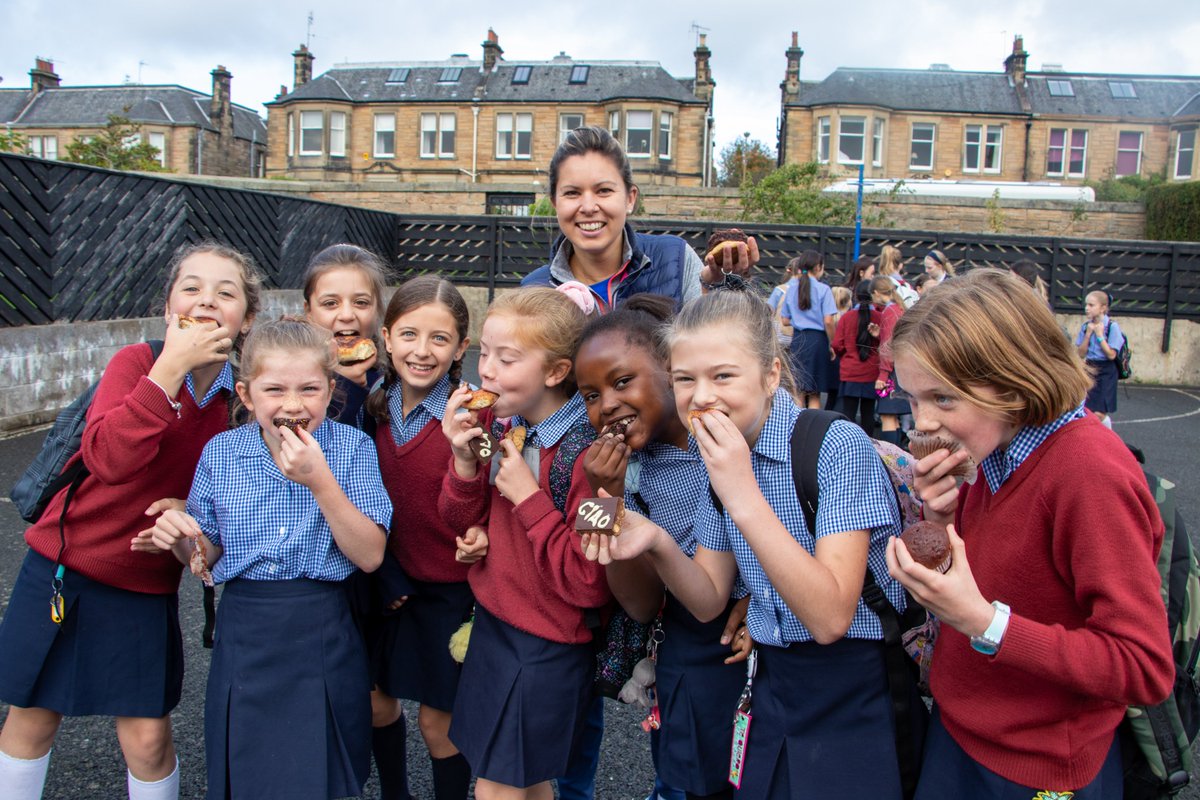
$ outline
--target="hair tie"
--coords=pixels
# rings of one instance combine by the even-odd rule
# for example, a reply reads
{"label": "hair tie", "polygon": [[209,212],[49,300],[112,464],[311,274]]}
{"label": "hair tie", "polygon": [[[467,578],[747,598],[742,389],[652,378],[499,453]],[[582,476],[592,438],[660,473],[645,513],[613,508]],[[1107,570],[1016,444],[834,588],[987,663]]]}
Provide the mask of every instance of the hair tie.
{"label": "hair tie", "polygon": [[594,314],[597,307],[595,297],[590,288],[581,282],[572,280],[564,282],[556,287],[557,291],[563,294],[576,304],[585,315],[590,316]]}

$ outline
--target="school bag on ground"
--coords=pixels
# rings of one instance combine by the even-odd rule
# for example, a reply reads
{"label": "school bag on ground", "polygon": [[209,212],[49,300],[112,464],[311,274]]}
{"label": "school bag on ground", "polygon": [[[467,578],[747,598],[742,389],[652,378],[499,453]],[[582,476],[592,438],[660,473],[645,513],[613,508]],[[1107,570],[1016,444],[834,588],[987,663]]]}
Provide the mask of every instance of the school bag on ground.
{"label": "school bag on ground", "polygon": [[[1148,800],[1173,796],[1189,783],[1193,762],[1191,746],[1200,731],[1200,692],[1196,678],[1197,659],[1200,655],[1200,568],[1181,514],[1175,503],[1175,484],[1149,472],[1145,472],[1148,485],[1161,514],[1165,528],[1163,543],[1157,564],[1161,580],[1161,591],[1167,611],[1168,629],[1171,636],[1176,675],[1172,692],[1163,702],[1153,706],[1130,706],[1119,729],[1122,740],[1125,799],[1130,800]],[[1140,464],[1145,458],[1139,449],[1129,446]]]}
{"label": "school bag on ground", "polygon": [[[1119,380],[1129,379],[1132,375],[1131,358],[1131,350],[1128,340],[1128,336],[1122,331],[1123,342],[1121,347],[1118,351],[1115,360],[1117,368],[1117,376]],[[1112,322],[1110,320],[1106,326],[1105,331],[1105,339],[1108,337]]]}

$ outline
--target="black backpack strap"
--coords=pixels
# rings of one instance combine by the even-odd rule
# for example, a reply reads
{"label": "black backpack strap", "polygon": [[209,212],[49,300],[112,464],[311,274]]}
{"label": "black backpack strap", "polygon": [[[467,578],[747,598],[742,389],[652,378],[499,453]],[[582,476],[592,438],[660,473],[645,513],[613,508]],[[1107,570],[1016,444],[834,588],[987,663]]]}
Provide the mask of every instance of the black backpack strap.
{"label": "black backpack strap", "polygon": [[848,419],[838,412],[815,409],[801,410],[794,424],[790,440],[792,473],[797,495],[809,532],[816,538],[816,518],[819,494],[817,467],[820,449],[827,431],[834,421]]}

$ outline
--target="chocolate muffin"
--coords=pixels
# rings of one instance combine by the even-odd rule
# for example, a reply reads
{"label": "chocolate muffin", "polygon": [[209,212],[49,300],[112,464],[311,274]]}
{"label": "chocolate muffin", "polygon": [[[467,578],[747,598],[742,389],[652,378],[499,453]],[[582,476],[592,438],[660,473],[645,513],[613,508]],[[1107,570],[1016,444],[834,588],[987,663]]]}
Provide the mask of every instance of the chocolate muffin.
{"label": "chocolate muffin", "polygon": [[727,246],[736,246],[736,243],[743,243],[747,242],[747,235],[739,229],[733,228],[714,231],[708,240],[706,247],[706,254],[713,255],[715,259],[720,250]]}
{"label": "chocolate muffin", "polygon": [[900,536],[911,557],[917,562],[930,569],[943,573],[949,569],[952,563],[952,555],[946,526],[927,520],[922,520],[904,530]]}
{"label": "chocolate muffin", "polygon": [[[924,433],[913,429],[908,434],[908,448],[911,454],[918,459],[924,458],[939,449],[946,449],[952,454],[962,449],[961,444],[954,440]],[[963,482],[974,483],[978,469],[977,464],[973,458],[969,457],[950,472],[960,486]]]}

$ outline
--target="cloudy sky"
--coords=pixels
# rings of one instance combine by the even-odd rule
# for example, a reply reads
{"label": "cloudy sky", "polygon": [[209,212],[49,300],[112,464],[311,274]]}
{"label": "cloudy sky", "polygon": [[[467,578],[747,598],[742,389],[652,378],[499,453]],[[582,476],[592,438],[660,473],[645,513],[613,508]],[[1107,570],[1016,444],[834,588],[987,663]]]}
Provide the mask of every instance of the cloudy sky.
{"label": "cloudy sky", "polygon": [[931,63],[945,63],[959,70],[1000,71],[1015,34],[1023,34],[1031,71],[1053,62],[1073,71],[1200,75],[1200,15],[1195,0],[1088,0],[1006,0],[993,4],[941,0],[809,2],[772,0],[665,2],[634,0],[574,3],[528,0],[520,4],[461,0],[451,3],[372,0],[149,2],[142,0],[0,0],[0,88],[27,88],[35,56],[53,59],[64,85],[119,84],[126,81],[173,84],[210,92],[212,67],[223,63],[233,74],[233,101],[258,110],[292,80],[292,51],[307,38],[309,10],[313,15],[311,46],[317,74],[340,62],[438,60],[462,52],[477,60],[489,25],[497,32],[508,60],[547,60],[562,51],[580,60],[655,60],[678,78],[694,75],[695,24],[706,30],[716,88],[715,111],[718,147],[747,132],[773,147],[786,49],[794,29],[803,48],[802,79],[819,80],[839,66],[927,69]]}

